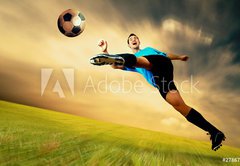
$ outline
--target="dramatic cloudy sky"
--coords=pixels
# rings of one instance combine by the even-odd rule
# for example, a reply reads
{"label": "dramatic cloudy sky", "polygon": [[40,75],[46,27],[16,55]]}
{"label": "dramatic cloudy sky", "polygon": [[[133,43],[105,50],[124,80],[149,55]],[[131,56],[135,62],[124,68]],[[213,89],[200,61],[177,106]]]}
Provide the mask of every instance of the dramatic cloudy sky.
{"label": "dramatic cloudy sky", "polygon": [[[188,123],[185,119],[163,100],[156,90],[149,85],[140,75],[119,70],[113,70],[108,66],[100,67],[89,65],[89,58],[99,51],[96,45],[99,39],[104,38],[109,42],[109,51],[113,53],[130,52],[126,44],[126,39],[129,33],[135,32],[141,38],[142,47],[151,46],[163,51],[189,55],[191,59],[187,62],[173,62],[175,67],[175,80],[186,103],[198,110],[211,122],[226,133],[227,139],[226,144],[240,146],[240,121],[239,103],[240,81],[240,1],[211,0],[207,1],[181,0],[177,1],[161,0],[142,1],[132,0],[103,0],[99,1],[63,0],[42,1],[18,0],[0,0],[0,80],[0,99],[74,114],[100,120],[153,130],[161,131],[201,140],[209,140],[203,131]],[[67,38],[58,31],[56,21],[60,13],[69,8],[80,9],[86,18],[86,29],[81,35],[75,38]],[[41,97],[41,71],[46,68],[54,70]],[[74,73],[74,96],[72,93],[63,74],[63,69],[71,69]],[[60,98],[58,93],[54,92],[54,85],[58,80],[66,98]]]}

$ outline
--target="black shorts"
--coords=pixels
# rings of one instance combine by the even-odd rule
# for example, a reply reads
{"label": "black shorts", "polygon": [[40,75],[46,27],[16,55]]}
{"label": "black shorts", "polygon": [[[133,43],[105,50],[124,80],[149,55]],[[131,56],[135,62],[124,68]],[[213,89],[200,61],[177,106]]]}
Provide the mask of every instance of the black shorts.
{"label": "black shorts", "polygon": [[151,55],[147,56],[143,56],[152,64],[152,68],[150,71],[152,72],[154,81],[155,81],[155,85],[158,89],[162,97],[166,100],[166,96],[169,91],[173,90],[177,90],[173,80],[173,67],[172,63],[170,59],[166,57],[157,55]]}

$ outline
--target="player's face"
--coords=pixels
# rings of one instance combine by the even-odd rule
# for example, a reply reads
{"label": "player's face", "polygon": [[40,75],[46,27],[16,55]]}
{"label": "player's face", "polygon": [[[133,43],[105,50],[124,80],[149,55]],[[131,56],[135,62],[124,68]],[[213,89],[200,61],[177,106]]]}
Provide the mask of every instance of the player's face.
{"label": "player's face", "polygon": [[129,47],[132,49],[139,49],[140,45],[140,41],[138,37],[136,36],[131,36],[129,39]]}

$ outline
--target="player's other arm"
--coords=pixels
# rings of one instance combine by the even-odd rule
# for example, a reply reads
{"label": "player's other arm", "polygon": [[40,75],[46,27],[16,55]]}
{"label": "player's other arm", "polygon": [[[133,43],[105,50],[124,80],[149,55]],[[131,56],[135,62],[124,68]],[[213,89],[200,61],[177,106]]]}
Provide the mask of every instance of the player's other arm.
{"label": "player's other arm", "polygon": [[171,53],[167,53],[167,57],[172,60],[177,60],[186,61],[190,58],[186,55],[179,55]]}
{"label": "player's other arm", "polygon": [[[108,44],[106,40],[101,39],[98,43],[98,47],[99,47],[102,53],[109,54],[107,48],[108,50]],[[113,65],[110,66],[114,69],[122,69],[125,67],[123,66],[118,66],[113,64]]]}

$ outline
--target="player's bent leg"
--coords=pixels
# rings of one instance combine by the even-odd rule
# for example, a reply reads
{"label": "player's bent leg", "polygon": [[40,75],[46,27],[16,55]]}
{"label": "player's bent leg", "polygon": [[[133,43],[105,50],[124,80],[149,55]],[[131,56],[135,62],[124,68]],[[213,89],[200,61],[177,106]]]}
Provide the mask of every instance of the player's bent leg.
{"label": "player's bent leg", "polygon": [[136,67],[144,68],[148,70],[151,70],[152,66],[152,65],[147,58],[143,57],[138,57],[137,60],[137,62],[135,66]]}
{"label": "player's bent leg", "polygon": [[172,90],[168,92],[166,96],[166,101],[170,104],[179,112],[185,117],[186,117],[191,109],[192,108],[185,104],[185,103],[177,90]]}
{"label": "player's bent leg", "polygon": [[178,91],[172,90],[168,92],[166,96],[166,101],[170,104],[178,111],[184,116],[185,116],[187,120],[200,128],[206,131],[211,135],[210,139],[212,142],[212,150],[216,151],[218,149],[222,146],[222,141],[225,140],[225,136],[224,133],[219,130],[205,119],[201,114],[194,109],[186,105],[183,100]]}

